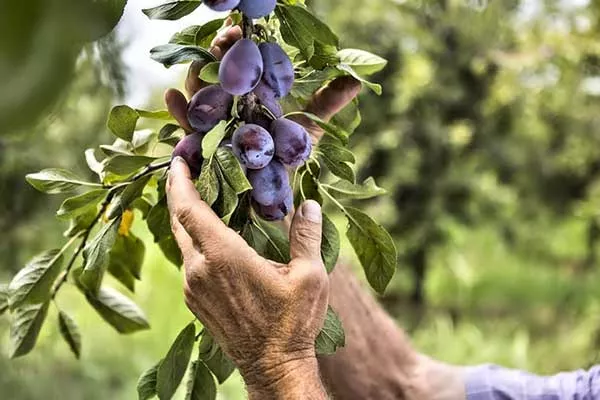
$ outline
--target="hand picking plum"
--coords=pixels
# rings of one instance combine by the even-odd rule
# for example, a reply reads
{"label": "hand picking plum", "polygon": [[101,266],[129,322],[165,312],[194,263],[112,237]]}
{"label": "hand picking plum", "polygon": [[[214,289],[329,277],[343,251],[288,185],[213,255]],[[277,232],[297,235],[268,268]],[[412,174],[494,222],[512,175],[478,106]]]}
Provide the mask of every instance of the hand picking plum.
{"label": "hand picking plum", "polygon": [[205,133],[209,131],[221,121],[227,119],[233,102],[233,96],[225,91],[218,85],[210,85],[197,92],[192,98],[188,106],[188,119],[192,127],[196,132]]}
{"label": "hand picking plum", "polygon": [[312,149],[312,144],[310,136],[303,126],[295,122],[285,118],[279,118],[271,124],[271,132],[273,133],[275,145],[275,155],[285,164],[291,166],[298,166],[304,163],[310,156]]}
{"label": "hand picking plum", "polygon": [[289,57],[277,43],[263,43],[258,46],[263,59],[264,69],[263,81],[274,91],[277,98],[285,97],[290,91],[294,82],[294,67]]}
{"label": "hand picking plum", "polygon": [[204,4],[209,8],[215,11],[220,11],[218,12],[231,10],[236,7],[237,7],[240,2],[240,0],[204,0]]}
{"label": "hand picking plum", "polygon": [[219,68],[219,80],[224,90],[233,95],[244,95],[252,91],[258,84],[263,73],[263,60],[257,45],[251,39],[241,39],[233,45],[223,58]]}
{"label": "hand picking plum", "polygon": [[266,16],[270,14],[274,11],[276,4],[276,0],[241,0],[239,4],[239,9],[247,16],[251,18],[261,18]]}
{"label": "hand picking plum", "polygon": [[202,145],[203,135],[198,133],[194,133],[183,137],[175,147],[172,156],[174,158],[178,156],[184,159],[189,167],[192,177],[197,178],[200,174],[203,161],[202,152]]}
{"label": "hand picking plum", "polygon": [[274,142],[269,132],[260,126],[253,124],[246,124],[237,129],[233,135],[232,140],[232,149],[239,161],[249,169],[260,169],[265,167],[272,160],[274,153]]}

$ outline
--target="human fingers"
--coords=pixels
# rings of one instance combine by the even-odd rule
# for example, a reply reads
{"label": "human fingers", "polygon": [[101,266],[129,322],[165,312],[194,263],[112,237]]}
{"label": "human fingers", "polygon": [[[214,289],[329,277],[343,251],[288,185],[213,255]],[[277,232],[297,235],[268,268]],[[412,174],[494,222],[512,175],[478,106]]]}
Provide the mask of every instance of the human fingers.
{"label": "human fingers", "polygon": [[166,90],[164,96],[164,100],[166,105],[169,112],[176,120],[181,127],[187,132],[193,132],[192,128],[188,121],[187,114],[188,103],[184,95],[179,90],[171,88]]}
{"label": "human fingers", "polygon": [[199,244],[202,250],[210,244],[210,247],[219,247],[219,242],[226,239],[230,231],[220,219],[205,202],[201,200],[200,196],[194,185],[189,168],[183,159],[176,156],[171,164],[169,175],[169,183],[167,187],[167,197],[169,209],[172,218],[176,219],[194,242]]}
{"label": "human fingers", "polygon": [[298,258],[313,261],[321,261],[321,255],[322,214],[320,206],[315,200],[308,200],[301,205],[296,212],[292,221],[290,232],[290,254],[292,259]]}
{"label": "human fingers", "polygon": [[[346,76],[337,78],[316,92],[308,103],[305,110],[315,115],[321,119],[327,121],[341,110],[359,94],[361,87],[360,82],[349,76]],[[305,127],[311,135],[314,143],[318,143],[323,134],[323,130],[318,125],[308,118],[304,116],[295,116],[294,119]]]}

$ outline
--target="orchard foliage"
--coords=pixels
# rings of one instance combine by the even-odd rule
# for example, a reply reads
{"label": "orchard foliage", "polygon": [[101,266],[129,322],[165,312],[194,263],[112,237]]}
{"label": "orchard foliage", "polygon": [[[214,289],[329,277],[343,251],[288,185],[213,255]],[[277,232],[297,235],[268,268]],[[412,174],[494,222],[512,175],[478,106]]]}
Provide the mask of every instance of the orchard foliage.
{"label": "orchard foliage", "polygon": [[[57,218],[70,221],[65,246],[36,255],[0,292],[0,312],[11,312],[11,357],[23,356],[33,349],[51,305],[58,309],[58,328],[68,346],[78,358],[83,344],[76,321],[61,309],[59,296],[65,283],[74,285],[93,309],[118,332],[126,334],[150,328],[144,312],[130,298],[104,284],[104,278],[108,273],[132,293],[141,278],[146,245],[130,229],[135,218],[142,218],[167,259],[179,268],[183,260],[171,231],[165,192],[166,175],[173,156],[183,157],[190,167],[200,195],[226,224],[239,233],[260,255],[284,264],[290,260],[288,238],[272,221],[281,220],[301,201],[312,199],[342,212],[348,221],[347,236],[363,267],[369,284],[382,294],[396,270],[396,248],[388,232],[361,210],[344,205],[347,200],[369,199],[385,193],[372,178],[357,183],[353,166],[355,159],[347,144],[360,116],[356,100],[339,113],[332,123],[300,110],[314,92],[338,76],[350,75],[379,95],[382,87],[367,80],[367,76],[384,68],[387,61],[366,51],[340,48],[339,39],[327,25],[312,14],[301,1],[250,0],[232,1],[205,1],[206,6],[219,11],[230,11],[229,18],[243,29],[244,35],[219,62],[207,49],[223,23],[223,18],[189,27],[174,35],[169,43],[152,48],[149,56],[166,67],[197,61],[204,63],[199,77],[210,84],[191,97],[187,112],[193,132],[185,132],[166,110],[147,111],[120,104],[111,110],[106,125],[116,140],[85,152],[85,161],[97,180],[86,180],[77,173],[53,167],[27,176],[27,181],[42,193],[68,195],[57,212]],[[140,399],[172,397],[191,363],[187,390],[189,398],[215,398],[216,392],[215,378],[221,384],[233,372],[233,366],[205,329],[198,329],[193,321],[180,332],[166,355],[139,378],[138,391]],[[344,344],[344,332],[334,311],[329,309],[324,327],[315,344],[317,352],[328,355]],[[339,232],[328,216],[324,214],[322,256],[327,271],[333,271],[340,249]],[[151,19],[176,20],[199,8],[200,1],[180,1],[142,10]],[[302,116],[324,130],[326,136],[314,147],[307,130],[293,119]],[[160,123],[160,130],[139,129],[140,120]]]}

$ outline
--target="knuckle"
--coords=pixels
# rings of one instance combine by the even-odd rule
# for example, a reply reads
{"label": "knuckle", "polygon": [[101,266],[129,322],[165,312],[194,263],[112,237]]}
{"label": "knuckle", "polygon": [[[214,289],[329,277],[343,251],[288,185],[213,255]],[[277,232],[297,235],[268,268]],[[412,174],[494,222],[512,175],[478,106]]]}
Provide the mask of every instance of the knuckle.
{"label": "knuckle", "polygon": [[189,204],[181,204],[176,208],[175,213],[176,216],[179,221],[184,227],[188,226],[193,222],[194,218],[193,207]]}
{"label": "knuckle", "polygon": [[320,292],[329,286],[329,278],[322,263],[310,261],[301,268],[297,281],[297,284],[302,290],[312,292]]}

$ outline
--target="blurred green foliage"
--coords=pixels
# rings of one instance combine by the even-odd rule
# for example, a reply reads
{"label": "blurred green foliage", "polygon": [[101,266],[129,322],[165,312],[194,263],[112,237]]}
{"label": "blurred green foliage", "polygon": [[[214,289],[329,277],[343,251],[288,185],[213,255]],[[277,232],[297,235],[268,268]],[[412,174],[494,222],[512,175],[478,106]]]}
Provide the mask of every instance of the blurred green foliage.
{"label": "blurred green foliage", "polygon": [[[392,194],[369,204],[369,213],[392,230],[400,250],[399,271],[382,302],[410,332],[417,347],[429,355],[459,364],[490,362],[546,373],[587,366],[597,360],[600,332],[597,245],[600,233],[597,208],[600,197],[600,133],[596,109],[600,104],[600,6],[593,2],[577,6],[558,1],[510,1],[482,3],[463,0],[345,0],[342,8],[337,1],[311,3],[342,39],[344,47],[365,48],[391,61],[374,80],[383,84],[384,94],[380,98],[365,90],[360,98],[363,122],[351,140],[360,161],[359,177],[373,175]],[[75,362],[52,323],[44,333],[38,348],[27,358],[12,362],[0,355],[0,391],[15,399],[133,398],[136,377],[163,355],[180,328],[191,319],[182,302],[179,273],[151,245],[135,300],[148,312],[153,330],[122,338],[90,313],[75,290],[63,294],[57,301],[79,321],[83,336],[82,362]],[[82,150],[107,140],[104,120],[114,95],[115,80],[102,82],[94,53],[88,50],[77,67],[51,117],[27,135],[0,139],[0,227],[4,232],[0,252],[0,278],[12,275],[29,256],[62,241],[52,213],[57,206],[25,185],[23,174],[49,166],[77,167],[83,164]],[[119,76],[119,45],[111,38],[103,40],[114,76]],[[238,378],[228,382],[221,398],[245,398]],[[7,322],[0,318],[0,342],[5,347]],[[0,104],[10,100],[11,92],[0,92]],[[347,242],[343,254],[353,258]]]}

